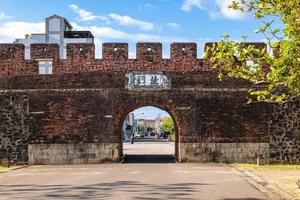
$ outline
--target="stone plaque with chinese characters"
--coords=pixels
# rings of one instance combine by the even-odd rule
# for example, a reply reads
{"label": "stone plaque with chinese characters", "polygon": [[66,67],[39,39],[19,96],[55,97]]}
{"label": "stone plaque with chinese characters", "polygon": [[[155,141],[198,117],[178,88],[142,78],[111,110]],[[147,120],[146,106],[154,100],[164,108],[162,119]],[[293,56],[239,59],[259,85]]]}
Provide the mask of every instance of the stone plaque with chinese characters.
{"label": "stone plaque with chinese characters", "polygon": [[132,72],[126,75],[129,81],[126,84],[126,88],[130,90],[136,90],[134,89],[141,90],[166,90],[171,88],[171,84],[170,80],[164,73],[160,72]]}

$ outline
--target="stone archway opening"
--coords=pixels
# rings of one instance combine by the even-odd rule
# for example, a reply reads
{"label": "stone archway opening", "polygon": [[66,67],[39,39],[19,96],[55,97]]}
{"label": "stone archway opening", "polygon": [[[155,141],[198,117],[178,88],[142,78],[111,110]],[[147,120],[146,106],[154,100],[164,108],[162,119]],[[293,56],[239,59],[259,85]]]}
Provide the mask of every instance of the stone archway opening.
{"label": "stone archway opening", "polygon": [[169,112],[158,107],[150,106],[143,106],[145,107],[140,107],[128,113],[127,114],[123,122],[121,132],[122,143],[121,145],[122,161],[127,163],[136,162],[144,162],[148,163],[165,162],[167,163],[172,162],[176,162],[178,153],[178,133],[176,123],[174,119]]}

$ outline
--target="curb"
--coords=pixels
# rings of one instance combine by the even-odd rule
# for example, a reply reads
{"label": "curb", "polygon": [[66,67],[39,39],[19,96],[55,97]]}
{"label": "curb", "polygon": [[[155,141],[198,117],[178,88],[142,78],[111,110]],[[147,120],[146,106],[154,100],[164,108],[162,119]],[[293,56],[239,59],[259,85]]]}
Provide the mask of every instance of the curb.
{"label": "curb", "polygon": [[13,171],[25,168],[29,167],[29,165],[24,165],[26,166],[15,167],[17,168],[9,169],[10,170],[0,172],[0,174],[7,173],[11,171]]}
{"label": "curb", "polygon": [[231,164],[230,166],[232,166],[234,170],[235,173],[239,175],[257,189],[268,196],[270,199],[275,200],[293,200],[293,198],[286,193],[280,188],[276,185],[270,183],[261,177],[247,170],[240,167],[235,164]]}

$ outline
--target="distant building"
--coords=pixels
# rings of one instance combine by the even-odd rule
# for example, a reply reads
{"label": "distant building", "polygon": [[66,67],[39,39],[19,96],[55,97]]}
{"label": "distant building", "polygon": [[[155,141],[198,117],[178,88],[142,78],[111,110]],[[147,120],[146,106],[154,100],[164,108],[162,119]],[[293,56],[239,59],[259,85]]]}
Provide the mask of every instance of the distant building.
{"label": "distant building", "polygon": [[33,33],[25,35],[25,39],[16,39],[14,43],[21,44],[25,44],[25,59],[30,59],[30,45],[37,43],[54,43],[59,44],[60,48],[60,58],[66,59],[66,47],[68,43],[94,43],[94,37],[90,31],[72,31],[73,27],[68,21],[68,20],[63,17],[56,15],[48,17],[45,21],[45,33]]}
{"label": "distant building", "polygon": [[145,125],[144,121],[146,120],[142,119],[136,119],[136,124],[135,122],[136,126],[136,131],[139,132],[144,132],[145,130]]}
{"label": "distant building", "polygon": [[122,127],[124,139],[125,141],[129,141],[130,139],[129,133],[133,131],[134,132],[136,132],[143,133],[145,137],[150,136],[155,136],[156,132],[157,134],[161,133],[161,128],[160,128],[164,121],[165,117],[161,117],[161,115],[159,115],[154,119],[135,119],[135,117],[134,113],[129,113],[126,117],[123,124],[123,129]]}
{"label": "distant building", "polygon": [[134,126],[134,122],[135,120],[133,111],[132,113],[129,113],[127,117],[128,119],[128,124],[132,126]]}
{"label": "distant building", "polygon": [[152,132],[159,133],[161,132],[161,128],[160,128],[163,123],[163,122],[165,118],[163,118],[159,115],[154,119],[140,119],[136,120],[137,122],[138,131],[142,131],[145,132],[149,131]]}
{"label": "distant building", "polygon": [[144,123],[145,129],[146,131],[150,132],[154,131],[152,132],[155,132],[155,120],[153,119],[145,119]]}
{"label": "distant building", "polygon": [[123,124],[122,128],[123,136],[125,141],[129,141],[130,139],[130,134],[133,130],[134,132],[135,119],[133,111],[132,113],[129,113],[126,117]]}
{"label": "distant building", "polygon": [[165,118],[162,118],[161,115],[158,115],[155,119],[155,129],[157,133],[161,133],[161,126],[163,125],[164,121]]}

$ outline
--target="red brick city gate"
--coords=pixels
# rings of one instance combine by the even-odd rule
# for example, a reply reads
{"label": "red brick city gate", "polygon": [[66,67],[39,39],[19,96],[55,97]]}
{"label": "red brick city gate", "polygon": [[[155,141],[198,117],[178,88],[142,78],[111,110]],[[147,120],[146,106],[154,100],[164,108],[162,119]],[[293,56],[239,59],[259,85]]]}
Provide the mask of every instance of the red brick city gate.
{"label": "red brick city gate", "polygon": [[[59,59],[59,46],[54,44],[35,44],[31,46],[31,60],[24,60],[24,46],[13,44],[0,44],[0,154],[0,158],[8,158],[14,163],[45,164],[65,164],[115,162],[122,156],[121,126],[125,117],[130,111],[143,106],[156,106],[169,112],[176,123],[178,132],[177,155],[182,162],[212,162],[255,162],[257,156],[263,156],[265,162],[280,162],[299,163],[299,124],[289,122],[299,120],[300,106],[299,99],[284,105],[274,105],[261,102],[257,103],[247,104],[248,89],[250,85],[246,80],[226,78],[221,82],[217,79],[217,73],[211,69],[209,60],[197,58],[196,43],[172,43],[171,48],[171,59],[162,59],[162,45],[158,43],[137,43],[137,59],[128,59],[128,45],[121,43],[105,43],[103,47],[103,59],[95,59],[95,46],[91,44],[68,44],[66,60]],[[143,74],[147,76],[155,75],[165,81],[165,85],[135,87],[133,80],[137,80],[138,76]],[[39,75],[38,63],[46,60],[51,61],[53,65],[53,75]],[[258,43],[251,43],[264,49],[265,44]]]}

